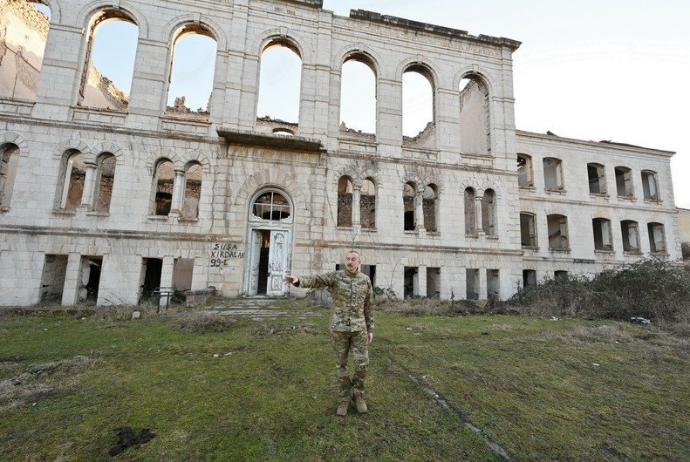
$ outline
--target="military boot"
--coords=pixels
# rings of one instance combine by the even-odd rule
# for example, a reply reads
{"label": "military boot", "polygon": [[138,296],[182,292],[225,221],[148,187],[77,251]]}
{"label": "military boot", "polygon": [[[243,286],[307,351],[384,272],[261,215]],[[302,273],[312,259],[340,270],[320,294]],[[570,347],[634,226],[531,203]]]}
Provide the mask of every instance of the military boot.
{"label": "military boot", "polygon": [[343,398],[338,407],[336,413],[339,416],[346,416],[348,411],[348,407],[349,407],[351,401],[351,397],[346,397],[348,398]]}
{"label": "military boot", "polygon": [[354,398],[355,403],[357,408],[358,413],[367,413],[368,409],[365,401],[362,395],[360,394],[356,394]]}

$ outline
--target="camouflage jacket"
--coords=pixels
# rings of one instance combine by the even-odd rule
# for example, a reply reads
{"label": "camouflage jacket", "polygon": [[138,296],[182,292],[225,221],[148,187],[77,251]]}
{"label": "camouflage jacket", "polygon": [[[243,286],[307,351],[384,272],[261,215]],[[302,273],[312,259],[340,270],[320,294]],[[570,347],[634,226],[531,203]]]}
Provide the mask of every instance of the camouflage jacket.
{"label": "camouflage jacket", "polygon": [[331,324],[330,331],[335,332],[353,332],[362,331],[373,332],[374,326],[374,306],[372,302],[373,294],[372,284],[369,277],[360,272],[350,273],[346,269],[309,277],[299,277],[298,287],[309,288],[327,288],[333,300],[331,315]]}

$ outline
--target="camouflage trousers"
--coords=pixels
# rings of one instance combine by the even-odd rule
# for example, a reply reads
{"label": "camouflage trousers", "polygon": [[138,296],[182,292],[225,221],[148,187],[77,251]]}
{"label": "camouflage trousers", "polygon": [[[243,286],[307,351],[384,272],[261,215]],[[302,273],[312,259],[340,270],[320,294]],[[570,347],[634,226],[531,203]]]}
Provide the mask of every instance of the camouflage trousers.
{"label": "camouflage trousers", "polygon": [[[367,331],[359,331],[357,332],[332,332],[333,343],[336,365],[336,372],[339,384],[339,397],[345,399],[355,394],[364,395],[364,381],[367,375],[369,362],[368,354]],[[355,368],[354,374],[351,380],[348,371],[348,355],[351,350]]]}

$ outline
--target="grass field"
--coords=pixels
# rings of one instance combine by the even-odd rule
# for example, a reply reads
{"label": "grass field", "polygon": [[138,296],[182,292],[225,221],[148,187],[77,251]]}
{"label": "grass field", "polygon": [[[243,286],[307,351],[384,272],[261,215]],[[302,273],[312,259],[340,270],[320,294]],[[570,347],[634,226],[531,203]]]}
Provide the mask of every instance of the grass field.
{"label": "grass field", "polygon": [[[369,414],[359,415],[354,410],[345,418],[336,417],[335,377],[325,312],[312,317],[305,312],[314,308],[301,301],[285,305],[295,314],[268,321],[238,320],[221,332],[195,333],[182,330],[179,319],[150,317],[135,322],[107,317],[0,315],[0,460],[407,460],[499,460],[503,458],[488,446],[487,439],[504,449],[511,460],[690,460],[690,339],[649,327],[609,321],[551,320],[512,316],[408,316],[398,313],[377,313],[377,332],[370,351],[371,369],[368,385]],[[112,458],[107,452],[118,442],[115,428],[150,429],[157,437]],[[467,424],[484,432],[478,436]]]}

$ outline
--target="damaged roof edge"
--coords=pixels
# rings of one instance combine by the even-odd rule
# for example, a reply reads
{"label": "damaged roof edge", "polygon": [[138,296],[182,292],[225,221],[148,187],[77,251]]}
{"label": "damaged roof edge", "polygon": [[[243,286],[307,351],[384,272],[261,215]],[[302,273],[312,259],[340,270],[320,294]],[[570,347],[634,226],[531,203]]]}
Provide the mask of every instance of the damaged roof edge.
{"label": "damaged roof edge", "polygon": [[633,150],[637,151],[642,150],[671,157],[677,153],[674,151],[666,150],[635,145],[625,143],[613,142],[609,140],[595,141],[564,137],[556,135],[550,132],[546,134],[521,130],[516,130],[516,135],[519,137],[530,137],[559,142],[575,143],[601,147],[610,147],[627,150]]}
{"label": "damaged roof edge", "polygon": [[514,51],[518,49],[522,42],[502,37],[495,37],[484,35],[475,36],[470,34],[466,31],[430,24],[382,14],[365,10],[358,9],[350,11],[350,18],[355,19],[381,23],[404,28],[427,32],[451,38],[459,38],[471,41],[494,44],[500,46],[505,46],[510,48]]}
{"label": "damaged roof edge", "polygon": [[230,144],[246,145],[271,148],[283,150],[318,152],[326,151],[321,141],[315,139],[295,136],[273,135],[250,131],[244,131],[220,128],[217,131],[218,135],[223,138]]}

